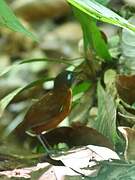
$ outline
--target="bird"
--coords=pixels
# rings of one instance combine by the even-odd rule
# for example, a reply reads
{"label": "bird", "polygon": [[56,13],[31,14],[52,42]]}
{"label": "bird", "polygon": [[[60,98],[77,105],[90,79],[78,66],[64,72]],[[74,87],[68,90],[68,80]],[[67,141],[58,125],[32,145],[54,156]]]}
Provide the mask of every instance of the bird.
{"label": "bird", "polygon": [[47,93],[31,106],[27,112],[21,125],[26,132],[32,134],[36,135],[48,153],[49,153],[49,146],[45,139],[42,135],[48,131],[53,129],[57,127],[59,123],[63,121],[69,114],[71,109],[72,95],[72,91],[71,87],[75,79],[74,72],[65,70],[58,74],[54,80],[54,85],[53,89],[49,92]]}

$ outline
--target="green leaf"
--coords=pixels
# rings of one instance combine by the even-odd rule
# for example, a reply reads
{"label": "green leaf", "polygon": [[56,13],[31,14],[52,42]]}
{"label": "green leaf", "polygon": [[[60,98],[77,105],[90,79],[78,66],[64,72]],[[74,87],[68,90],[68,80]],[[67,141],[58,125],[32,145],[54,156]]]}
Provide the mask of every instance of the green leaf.
{"label": "green leaf", "polygon": [[19,88],[15,90],[14,91],[3,98],[0,102],[0,117],[1,117],[5,109],[12,99],[24,88]]}
{"label": "green leaf", "polygon": [[102,37],[100,32],[97,26],[95,21],[92,19],[91,19],[90,23],[91,37],[92,35],[93,45],[95,50],[97,54],[98,55],[102,58],[107,61],[107,60],[111,60],[111,57],[109,53],[108,48],[105,42]]}
{"label": "green leaf", "polygon": [[42,78],[38,80],[31,82],[31,83],[20,88],[18,88],[12,92],[10,93],[6,96],[0,100],[0,117],[1,117],[5,109],[15,96],[25,90],[32,87],[43,83],[43,82],[53,80],[52,78],[44,78],[46,77]]}
{"label": "green leaf", "polygon": [[20,61],[12,65],[7,67],[3,70],[4,69],[1,70],[0,68],[0,77],[7,73],[14,68],[16,68],[21,65],[26,63],[41,62],[57,63],[61,63],[74,66],[77,67],[72,63],[69,61],[74,61],[78,59],[79,59],[79,60],[83,58],[68,59],[52,59],[48,58],[44,57],[46,58],[40,58],[32,59],[28,59]]}
{"label": "green leaf", "polygon": [[97,2],[103,5],[107,5],[110,1],[111,0],[94,0]]}
{"label": "green leaf", "polygon": [[129,23],[128,22],[128,21],[118,15],[109,9],[104,6],[93,0],[67,0],[71,5],[77,8],[91,17],[92,17],[100,21],[106,22],[112,24],[116,25],[120,27],[126,28],[130,30],[135,31],[135,26]]}
{"label": "green leaf", "polygon": [[82,27],[83,32],[84,46],[84,51],[87,55],[87,51],[90,47],[95,50],[96,54],[101,58],[107,61],[107,60],[111,60],[111,57],[109,53],[108,48],[106,44],[101,35],[99,28],[97,27],[96,22],[93,18],[91,18],[86,14],[82,12],[76,8],[72,8],[74,9],[74,12]]}
{"label": "green leaf", "polygon": [[12,11],[9,7],[5,2],[4,0],[0,0],[0,26],[3,26],[8,28],[14,31],[20,32],[33,39],[33,40],[38,41],[35,35],[29,31],[21,24]]}
{"label": "green leaf", "polygon": [[[48,58],[44,57],[46,58],[38,58],[34,59],[36,58],[32,59],[27,59],[20,62],[20,64],[30,63],[35,62],[41,62],[39,61],[43,62],[41,61],[45,62],[56,63],[61,63],[69,65],[73,65],[74,64],[69,61],[72,61],[77,60],[77,58],[74,59],[56,59]],[[79,57],[78,60],[79,59],[80,59]]]}
{"label": "green leaf", "polygon": [[118,135],[117,136],[116,125],[116,106],[113,99],[111,95],[106,92],[105,91],[99,81],[97,89],[98,101],[98,114],[97,119],[95,123],[95,127],[98,131],[104,135],[114,144],[116,144],[120,139]]}
{"label": "green leaf", "polygon": [[78,94],[83,92],[84,93],[85,92],[90,88],[91,84],[90,82],[85,82],[81,83],[73,88],[73,96],[77,95]]}

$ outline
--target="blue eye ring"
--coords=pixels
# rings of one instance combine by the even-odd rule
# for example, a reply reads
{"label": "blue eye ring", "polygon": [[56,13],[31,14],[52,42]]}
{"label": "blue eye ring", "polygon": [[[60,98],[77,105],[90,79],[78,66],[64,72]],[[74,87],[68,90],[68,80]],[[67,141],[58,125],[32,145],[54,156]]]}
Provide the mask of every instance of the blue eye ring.
{"label": "blue eye ring", "polygon": [[72,74],[71,73],[67,75],[67,80],[71,80],[72,78]]}

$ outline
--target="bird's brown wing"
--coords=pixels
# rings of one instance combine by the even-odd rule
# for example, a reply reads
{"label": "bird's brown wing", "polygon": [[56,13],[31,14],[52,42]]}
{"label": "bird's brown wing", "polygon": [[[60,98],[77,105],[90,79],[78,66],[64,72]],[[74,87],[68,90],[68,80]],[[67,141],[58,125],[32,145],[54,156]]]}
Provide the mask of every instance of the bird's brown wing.
{"label": "bird's brown wing", "polygon": [[24,117],[24,122],[23,122],[25,129],[26,130],[33,127],[48,121],[53,117],[57,115],[57,114],[60,110],[62,106],[62,104],[61,100],[59,101],[57,97],[56,98],[53,92],[49,92],[30,107],[30,108],[26,114],[25,119]]}
{"label": "bird's brown wing", "polygon": [[72,92],[69,88],[66,93],[67,94],[62,95],[61,93],[57,94],[58,97],[60,96],[61,98],[57,98],[59,99],[59,104],[61,100],[61,102],[62,106],[61,106],[59,111],[49,119],[48,120],[43,122],[32,128],[32,129],[36,134],[40,134],[44,131],[47,131],[56,127],[57,127],[58,124],[62,121],[63,121],[66,116],[68,116],[69,113],[71,108],[71,102]]}

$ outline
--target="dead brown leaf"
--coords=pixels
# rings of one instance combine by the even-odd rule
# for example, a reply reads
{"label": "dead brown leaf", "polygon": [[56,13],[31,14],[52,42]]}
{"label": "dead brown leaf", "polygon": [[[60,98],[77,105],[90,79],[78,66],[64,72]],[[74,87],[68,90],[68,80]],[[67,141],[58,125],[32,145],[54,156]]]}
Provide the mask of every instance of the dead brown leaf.
{"label": "dead brown leaf", "polygon": [[129,104],[131,104],[135,102],[135,75],[129,75],[131,76],[125,75],[119,75],[118,77],[117,75],[116,84],[117,90],[120,97],[120,98]]}
{"label": "dead brown leaf", "polygon": [[128,127],[118,127],[119,131],[121,132],[124,137],[126,141],[125,153],[124,156],[125,154],[125,159],[129,161],[134,161],[135,159],[135,130]]}

